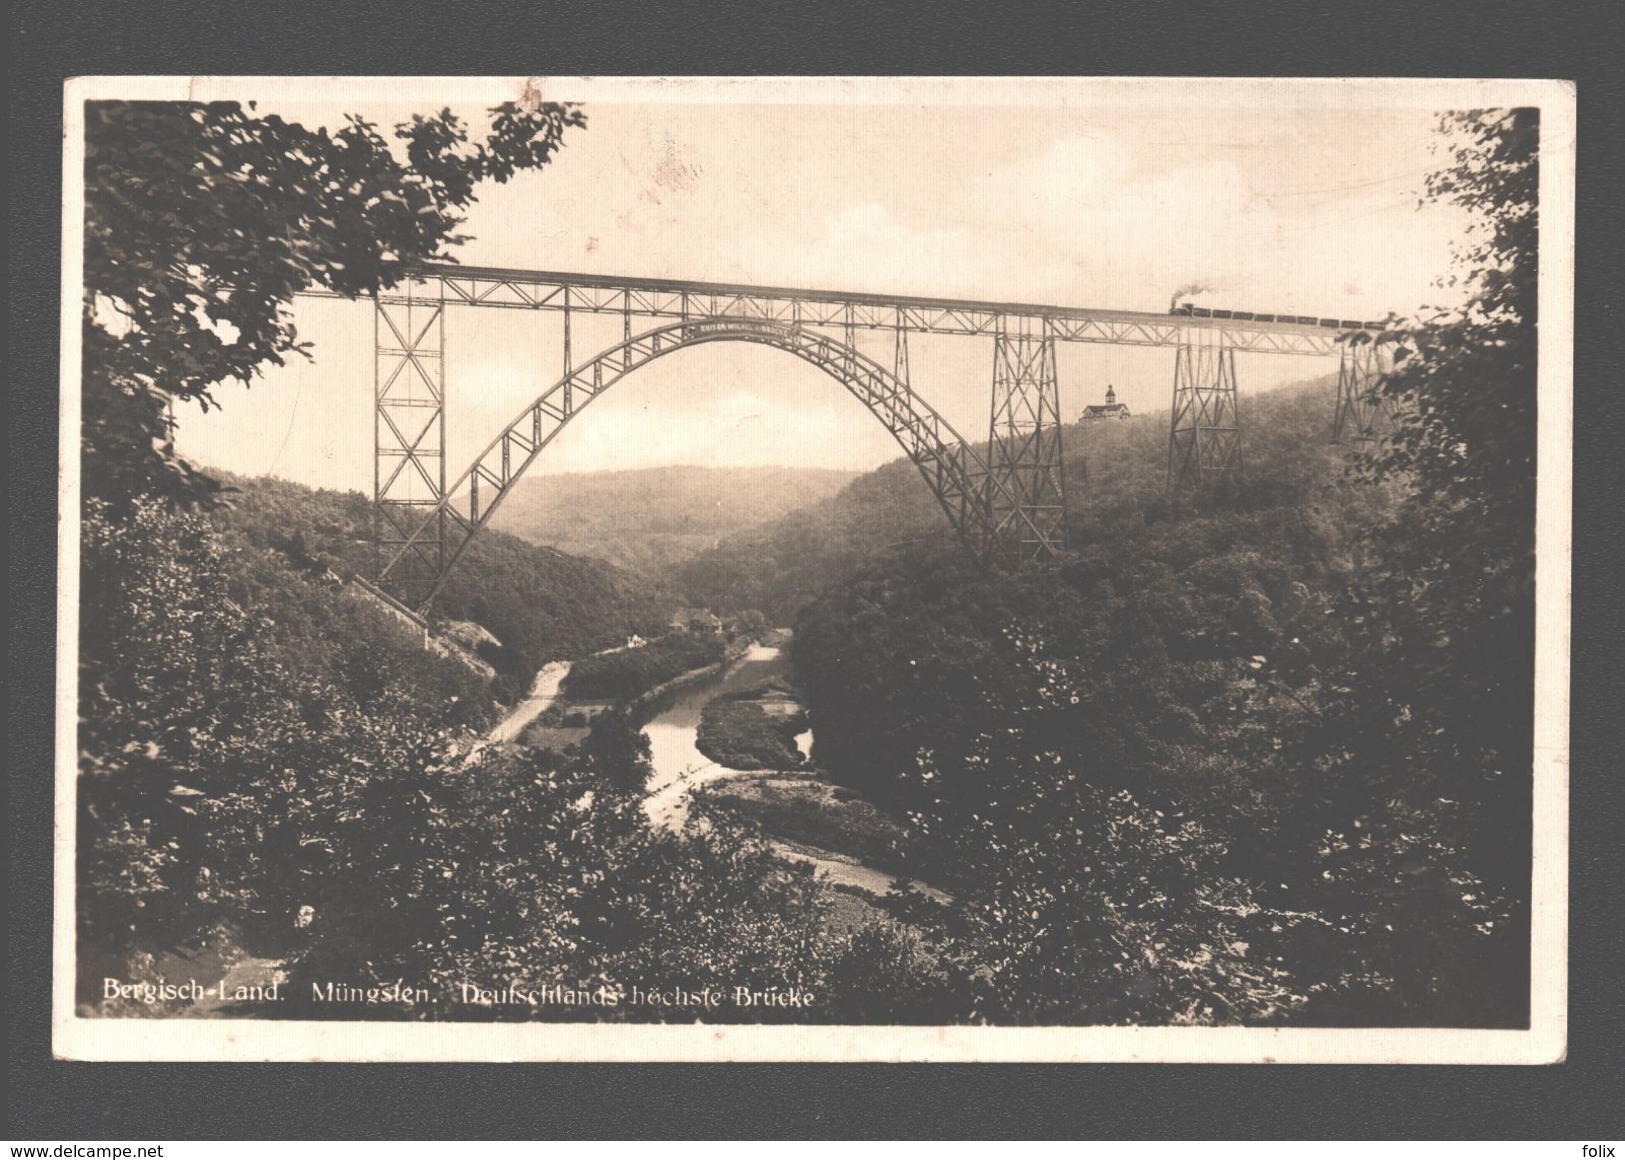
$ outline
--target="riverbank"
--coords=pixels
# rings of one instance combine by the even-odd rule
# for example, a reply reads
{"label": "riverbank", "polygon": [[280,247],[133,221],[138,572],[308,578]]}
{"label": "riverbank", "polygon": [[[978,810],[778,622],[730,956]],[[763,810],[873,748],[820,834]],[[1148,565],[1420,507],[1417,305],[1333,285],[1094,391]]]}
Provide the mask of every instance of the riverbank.
{"label": "riverbank", "polygon": [[900,872],[911,838],[906,828],[878,808],[851,791],[806,773],[782,771],[749,774],[705,791],[706,808],[757,824],[771,837],[860,861],[879,870]]}
{"label": "riverbank", "polygon": [[809,732],[809,719],[794,690],[785,682],[769,681],[745,690],[713,698],[703,710],[695,743],[702,753],[726,767],[738,770],[792,770],[806,765],[808,755],[798,746],[798,738]]}
{"label": "riverbank", "polygon": [[686,671],[626,702],[626,708],[635,715],[647,709],[666,696],[711,678],[725,675],[729,667],[746,656],[755,643],[751,638],[745,638],[730,645],[718,662]]}
{"label": "riverbank", "polygon": [[887,893],[895,879],[905,879],[937,901],[949,901],[947,893],[920,883],[905,869],[913,835],[898,821],[854,792],[803,772],[752,773],[709,784],[700,793],[701,808],[709,814],[725,815],[757,825],[783,859],[810,862],[834,884],[856,888],[878,897]]}
{"label": "riverbank", "polygon": [[645,811],[653,825],[670,829],[679,828],[687,818],[689,793],[698,786],[741,775],[745,772],[723,768],[697,748],[697,729],[706,705],[714,698],[783,676],[786,659],[779,649],[745,641],[736,643],[724,661],[680,675],[640,705],[640,724],[650,743],[652,768],[645,798]]}
{"label": "riverbank", "polygon": [[896,882],[901,881],[909,888],[939,903],[946,904],[952,901],[952,895],[915,879],[873,867],[832,851],[777,839],[769,839],[768,843],[781,860],[792,863],[802,862],[810,864],[818,874],[835,886],[857,891],[874,899],[884,898]]}
{"label": "riverbank", "polygon": [[[842,891],[841,922],[855,922],[871,908],[860,900],[885,897],[901,871],[908,832],[896,821],[852,791],[824,781],[807,769],[736,769],[717,762],[698,747],[699,729],[708,710],[720,704],[754,704],[777,725],[792,723],[801,730],[793,739],[795,766],[810,752],[812,739],[788,674],[787,630],[773,630],[773,644],[735,641],[720,661],[684,672],[626,703],[649,740],[652,766],[644,797],[644,811],[651,825],[665,830],[683,827],[697,801],[704,812],[723,809],[759,826],[781,859],[812,864],[816,872]],[[948,898],[943,892],[922,886],[923,892],[941,902]],[[571,703],[562,698],[558,705],[568,711]]]}

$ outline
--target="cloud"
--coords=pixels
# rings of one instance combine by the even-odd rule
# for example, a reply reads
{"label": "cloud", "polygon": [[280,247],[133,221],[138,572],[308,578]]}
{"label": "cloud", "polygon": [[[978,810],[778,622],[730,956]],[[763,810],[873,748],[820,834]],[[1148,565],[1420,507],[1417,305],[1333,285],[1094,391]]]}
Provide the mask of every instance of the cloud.
{"label": "cloud", "polygon": [[1193,142],[1186,151],[1146,149],[1142,158],[1105,132],[1056,142],[991,177],[986,193],[990,203],[1014,206],[1023,229],[1005,262],[1020,267],[1023,297],[1050,297],[1077,304],[1160,311],[1187,294],[1194,275],[1207,291],[1229,296],[1234,307],[1273,312],[1334,313],[1347,309],[1410,309],[1427,297],[1432,279],[1448,265],[1448,240],[1460,227],[1453,212],[1435,207],[1418,213],[1413,195],[1391,182],[1360,180],[1360,174],[1303,172],[1306,155],[1235,149],[1237,142]]}
{"label": "cloud", "polygon": [[808,243],[767,241],[771,268],[782,271],[782,281],[786,284],[880,292],[972,296],[983,276],[983,264],[970,233],[964,230],[916,230],[898,222],[888,206],[872,203],[849,206],[825,217],[821,232]]}
{"label": "cloud", "polygon": [[1111,197],[1112,190],[1121,183],[1131,167],[1130,158],[1115,138],[1103,132],[1095,132],[1060,140],[1041,153],[1021,160],[1011,167],[1003,179],[1011,204],[1021,212],[1047,223],[1076,218],[1080,213],[1097,207]]}
{"label": "cloud", "polygon": [[[1416,210],[1415,186],[1429,165],[1430,114],[1328,116],[1304,109],[1239,118],[1235,110],[1071,108],[989,115],[987,109],[682,105],[601,105],[551,166],[482,190],[467,227],[479,239],[460,255],[465,263],[1165,311],[1175,290],[1195,279],[1216,287],[1213,304],[1273,312],[1371,316],[1437,299],[1430,282],[1449,269],[1449,241],[1460,233],[1460,217],[1441,207]],[[786,355],[720,344],[642,370],[550,448],[541,470],[670,462],[817,462],[859,467],[895,455],[895,444],[840,388]],[[250,392],[229,392],[223,414],[182,417],[186,451],[236,470],[275,470],[313,482],[371,488],[371,329],[357,304],[299,303],[301,329],[318,344],[319,365],[273,370]],[[558,318],[501,311],[460,312],[448,336],[453,474],[559,372]],[[991,352],[987,340],[920,340],[911,351],[916,382],[964,433],[984,431]],[[1101,375],[1128,396],[1143,382],[1147,403],[1167,393],[1167,352],[1088,346],[1062,353],[1066,390],[1097,397]],[[611,343],[620,320],[607,317],[603,332],[581,318],[573,335],[577,358]],[[1300,374],[1300,368],[1261,360],[1247,375]],[[881,335],[859,339],[887,358]]]}

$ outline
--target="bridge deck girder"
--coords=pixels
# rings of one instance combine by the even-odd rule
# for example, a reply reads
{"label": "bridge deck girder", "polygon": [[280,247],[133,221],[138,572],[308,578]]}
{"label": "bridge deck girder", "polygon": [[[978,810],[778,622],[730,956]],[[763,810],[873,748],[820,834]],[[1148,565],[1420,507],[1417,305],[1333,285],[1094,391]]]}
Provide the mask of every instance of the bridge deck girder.
{"label": "bridge deck girder", "polygon": [[[620,315],[651,319],[747,318],[790,325],[967,336],[991,336],[1001,332],[1049,337],[1057,341],[1137,346],[1179,347],[1195,334],[1218,335],[1234,351],[1275,354],[1328,355],[1336,353],[1339,330],[1299,323],[1269,322],[1037,304],[910,296],[449,265],[426,265],[413,270],[410,294],[398,289],[379,296],[386,303],[443,299],[448,305]],[[312,296],[337,296],[317,291]]]}
{"label": "bridge deck girder", "polygon": [[[1059,341],[1173,348],[1177,351],[1169,468],[1171,486],[1198,485],[1234,475],[1240,459],[1233,355],[1239,352],[1325,356],[1371,340],[1376,324],[1287,322],[1013,303],[427,264],[375,300],[375,537],[380,553],[379,581],[393,580],[413,606],[426,608],[466,544],[557,430],[616,379],[669,348],[717,338],[769,341],[824,367],[862,398],[914,460],[967,545],[981,558],[1002,544],[1036,558],[1050,558],[1066,547],[1062,427],[1054,350]],[[444,327],[449,305],[558,312],[563,320],[564,375],[448,486],[445,441]],[[909,333],[992,337],[995,348],[994,390],[986,464],[910,389],[907,341]],[[577,368],[572,361],[571,317],[580,314],[621,316],[623,341]],[[853,340],[858,329],[896,335],[891,371],[859,354]],[[1357,391],[1345,356],[1337,428],[1365,395]],[[655,319],[656,328],[634,338],[632,319]]]}

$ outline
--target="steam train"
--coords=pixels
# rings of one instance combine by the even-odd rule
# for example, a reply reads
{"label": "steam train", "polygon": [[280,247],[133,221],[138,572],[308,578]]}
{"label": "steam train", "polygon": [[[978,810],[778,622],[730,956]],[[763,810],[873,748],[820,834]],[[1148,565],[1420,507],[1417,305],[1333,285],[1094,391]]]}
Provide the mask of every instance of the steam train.
{"label": "steam train", "polygon": [[1296,324],[1342,330],[1385,330],[1388,324],[1383,321],[1361,321],[1259,313],[1202,307],[1187,303],[1171,307],[1169,314],[1178,316]]}

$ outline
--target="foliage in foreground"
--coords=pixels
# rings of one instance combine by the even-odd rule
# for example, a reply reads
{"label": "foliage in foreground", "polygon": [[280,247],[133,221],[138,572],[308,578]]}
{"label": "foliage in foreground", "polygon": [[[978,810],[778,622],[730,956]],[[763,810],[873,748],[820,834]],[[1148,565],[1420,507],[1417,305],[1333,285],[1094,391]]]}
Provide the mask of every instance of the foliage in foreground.
{"label": "foliage in foreground", "polygon": [[[1091,505],[1071,513],[1078,554],[1065,568],[990,579],[930,545],[893,554],[815,603],[799,622],[795,660],[821,733],[820,762],[910,813],[921,845],[956,903],[890,902],[917,930],[882,923],[832,936],[822,890],[726,821],[672,835],[651,832],[641,817],[643,742],[623,717],[606,720],[579,751],[461,757],[487,706],[457,690],[467,678],[392,643],[389,624],[296,576],[250,587],[209,525],[145,499],[87,513],[83,582],[79,871],[82,972],[127,971],[145,953],[229,927],[286,957],[303,1014],[355,1014],[311,1007],[311,982],[457,986],[806,985],[823,997],[812,1011],[750,1010],[722,1018],[1046,1023],[1271,1022],[1517,1026],[1527,1017],[1532,583],[1536,123],[1516,111],[1462,115],[1454,162],[1433,188],[1484,213],[1489,241],[1467,257],[1477,294],[1463,311],[1395,330],[1407,356],[1382,390],[1401,406],[1397,436],[1345,477],[1317,459],[1313,396],[1273,399],[1250,482],[1212,501],[1177,509],[1160,496],[1134,423],[1091,445]],[[278,593],[341,630],[323,646],[255,593]],[[396,1015],[474,1015],[433,1001]],[[621,1009],[621,1018],[690,1018],[692,1013]],[[534,1017],[533,1009],[500,1007],[479,1016]]]}
{"label": "foliage in foreground", "polygon": [[491,109],[483,137],[472,141],[462,121],[446,109],[394,126],[393,144],[362,118],[350,117],[338,129],[311,128],[231,102],[93,101],[85,103],[85,192],[83,436],[84,491],[121,509],[133,496],[159,494],[190,501],[209,499],[219,485],[175,455],[166,407],[174,397],[214,406],[217,385],[234,379],[246,384],[264,367],[304,353],[288,307],[296,294],[315,287],[356,298],[394,287],[415,262],[449,260],[462,216],[483,181],[508,182],[517,172],[544,166],[586,117],[574,104],[508,102]]}
{"label": "foliage in foreground", "polygon": [[80,635],[79,921],[82,946],[117,960],[141,942],[151,949],[185,944],[227,921],[257,935],[287,930],[330,856],[321,793],[330,779],[411,759],[436,740],[485,723],[491,709],[481,678],[462,665],[427,653],[392,617],[371,604],[279,565],[275,555],[235,548],[204,516],[171,511],[159,501],[140,501],[121,519],[92,504],[83,523]]}
{"label": "foliage in foreground", "polygon": [[[823,981],[848,950],[824,925],[828,897],[807,870],[784,867],[761,842],[723,823],[672,834],[651,830],[642,811],[648,742],[625,715],[606,715],[578,751],[493,750],[471,757],[471,742],[491,713],[476,673],[428,652],[386,612],[291,566],[281,555],[236,542],[206,517],[149,501],[114,519],[94,507],[85,523],[78,838],[79,996],[95,1010],[102,977],[149,982],[156,956],[226,944],[285,964],[288,999],[275,1014],[316,1018],[580,1018],[575,1008],[464,1002],[463,985],[486,992],[509,988],[801,988],[819,997],[814,1008],[721,1008],[711,1020],[841,1019],[840,1006]],[[312,989],[332,982],[361,992],[399,982],[429,990],[428,1002],[367,1007],[314,1000]],[[691,1020],[689,1008],[620,1007],[610,1018]]]}
{"label": "foliage in foreground", "polygon": [[[641,788],[619,793],[593,759],[528,750],[490,757],[473,767],[416,763],[343,787],[348,797],[331,803],[337,816],[354,819],[338,843],[346,855],[332,877],[333,893],[317,906],[308,941],[290,971],[295,1014],[309,1018],[351,1018],[354,1008],[313,999],[311,989],[337,979],[362,987],[402,982],[429,991],[427,1001],[378,1013],[409,1018],[580,1019],[584,1011],[573,1005],[467,1001],[471,993],[560,987],[573,992],[632,994],[632,988],[816,988],[823,949],[821,892],[809,874],[793,872],[739,832],[718,828],[673,834],[651,830],[642,813]],[[587,1017],[692,1021],[694,1010],[633,1005],[588,1009]],[[726,1007],[708,1018],[759,1020],[761,1013]]]}
{"label": "foliage in foreground", "polygon": [[[469,761],[463,755],[491,707],[477,674],[449,659],[423,654],[390,617],[344,590],[355,520],[279,521],[274,487],[259,488],[256,516],[225,532],[180,508],[218,498],[219,484],[176,456],[166,411],[174,397],[215,405],[217,388],[303,352],[287,304],[313,286],[356,297],[394,287],[416,262],[447,259],[478,185],[544,165],[583,118],[577,107],[545,102],[499,105],[476,140],[448,110],[397,126],[391,142],[362,119],[315,130],[229,102],[91,102],[86,110],[83,428],[84,492],[77,868],[81,998],[94,1002],[98,974],[132,979],[159,953],[224,943],[288,961],[297,980],[344,970],[353,986],[409,969],[425,978],[503,981],[520,950],[542,971],[568,950],[589,970],[671,979],[671,970],[714,971],[731,981],[782,985],[817,967],[818,890],[730,830],[657,838],[640,823],[637,743],[610,721],[576,755]],[[615,639],[649,628],[644,609],[592,608],[592,594],[616,585],[525,584],[535,562],[486,537],[486,563],[462,606],[455,582],[440,607],[496,630],[513,654],[489,657],[507,678],[587,642],[618,614]],[[585,635],[580,641],[538,629],[526,600]]]}

